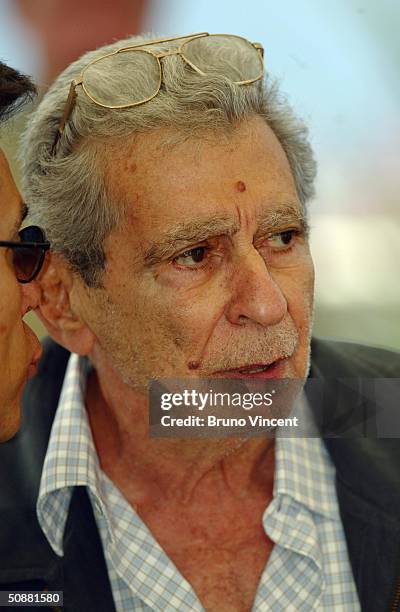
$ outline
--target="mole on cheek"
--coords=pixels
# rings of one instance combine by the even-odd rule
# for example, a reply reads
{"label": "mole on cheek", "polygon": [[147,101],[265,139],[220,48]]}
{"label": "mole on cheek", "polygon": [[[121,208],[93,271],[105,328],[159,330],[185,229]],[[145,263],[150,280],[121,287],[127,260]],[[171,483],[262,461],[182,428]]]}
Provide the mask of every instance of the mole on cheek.
{"label": "mole on cheek", "polygon": [[188,364],[188,368],[192,370],[197,369],[198,369],[199,365],[200,365],[199,362],[195,361],[190,361]]}
{"label": "mole on cheek", "polygon": [[242,181],[238,181],[235,185],[237,191],[242,192],[244,192],[246,190],[246,186],[244,182]]}

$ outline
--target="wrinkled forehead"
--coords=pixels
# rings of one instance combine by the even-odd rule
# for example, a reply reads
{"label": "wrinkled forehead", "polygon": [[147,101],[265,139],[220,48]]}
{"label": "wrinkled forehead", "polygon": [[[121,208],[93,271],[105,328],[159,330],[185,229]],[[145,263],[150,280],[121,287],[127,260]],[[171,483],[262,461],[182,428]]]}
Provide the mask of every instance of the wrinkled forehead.
{"label": "wrinkled forehead", "polygon": [[190,138],[181,138],[173,130],[163,129],[143,133],[134,139],[129,147],[122,146],[120,151],[110,150],[107,183],[139,209],[142,202],[145,206],[147,215],[152,212],[151,203],[156,208],[160,206],[166,216],[176,199],[189,201],[191,207],[194,199],[200,207],[202,202],[218,199],[227,189],[235,202],[240,192],[245,200],[260,191],[273,202],[277,197],[292,201],[298,199],[293,175],[283,148],[271,129],[261,117],[255,117],[243,121],[229,132],[213,131]]}
{"label": "wrinkled forehead", "polygon": [[125,242],[131,247],[153,253],[155,243],[179,245],[183,242],[203,240],[216,235],[234,236],[241,229],[248,235],[296,224],[305,227],[306,221],[303,208],[299,201],[290,167],[282,147],[272,131],[261,118],[254,118],[243,123],[228,135],[214,134],[214,138],[188,139],[169,148],[165,146],[165,133],[150,133],[136,140],[134,146],[120,155],[111,166],[110,179],[120,193],[126,207],[126,213],[121,231]]}

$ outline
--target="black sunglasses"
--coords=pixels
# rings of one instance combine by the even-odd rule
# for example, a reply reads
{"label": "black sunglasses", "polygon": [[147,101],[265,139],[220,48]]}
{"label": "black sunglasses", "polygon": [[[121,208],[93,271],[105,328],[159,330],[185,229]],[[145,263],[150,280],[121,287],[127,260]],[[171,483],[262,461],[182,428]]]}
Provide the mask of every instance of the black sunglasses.
{"label": "black sunglasses", "polygon": [[46,251],[50,249],[50,244],[46,239],[44,232],[39,226],[29,226],[19,231],[20,242],[4,241],[0,241],[0,247],[3,247],[12,249],[13,259],[13,264],[15,269],[17,280],[21,283],[29,283],[38,275],[43,265]]}

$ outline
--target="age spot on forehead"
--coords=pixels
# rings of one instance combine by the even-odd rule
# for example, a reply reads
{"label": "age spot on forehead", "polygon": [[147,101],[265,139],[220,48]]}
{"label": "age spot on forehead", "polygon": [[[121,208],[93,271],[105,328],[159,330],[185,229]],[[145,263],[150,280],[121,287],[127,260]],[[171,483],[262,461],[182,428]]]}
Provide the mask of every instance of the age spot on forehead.
{"label": "age spot on forehead", "polygon": [[130,175],[134,174],[137,169],[137,165],[136,162],[131,159],[128,155],[124,160],[122,165],[124,173]]}
{"label": "age spot on forehead", "polygon": [[235,185],[236,190],[240,192],[244,192],[246,190],[246,186],[244,182],[240,180],[236,182]]}

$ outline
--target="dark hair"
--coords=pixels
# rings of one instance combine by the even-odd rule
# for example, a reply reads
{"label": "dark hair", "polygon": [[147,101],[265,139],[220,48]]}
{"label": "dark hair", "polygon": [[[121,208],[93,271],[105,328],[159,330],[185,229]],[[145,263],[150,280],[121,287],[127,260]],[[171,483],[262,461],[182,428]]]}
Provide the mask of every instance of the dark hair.
{"label": "dark hair", "polygon": [[0,63],[0,120],[4,120],[8,118],[21,106],[26,102],[32,99],[36,93],[36,89],[30,78],[1,62]]}

